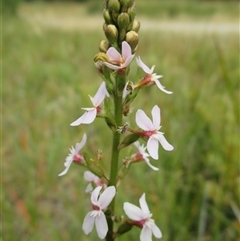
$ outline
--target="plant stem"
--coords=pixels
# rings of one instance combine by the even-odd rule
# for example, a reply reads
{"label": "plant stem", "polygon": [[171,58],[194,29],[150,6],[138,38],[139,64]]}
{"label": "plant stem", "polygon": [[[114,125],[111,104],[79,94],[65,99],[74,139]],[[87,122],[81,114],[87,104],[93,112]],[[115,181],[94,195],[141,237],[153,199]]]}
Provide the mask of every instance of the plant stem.
{"label": "plant stem", "polygon": [[[110,178],[109,182],[109,186],[116,186],[118,170],[119,152],[120,152],[118,148],[118,147],[120,143],[120,133],[116,130],[113,134],[112,152],[111,161]],[[119,82],[120,78],[116,77],[116,87],[114,101],[114,106],[115,116],[116,126],[118,127],[122,125],[122,115],[123,111],[122,106],[122,92],[124,87],[120,81]],[[113,241],[114,239],[112,235],[113,233],[113,222],[111,218],[109,218],[108,221],[109,230],[107,235],[106,237],[106,241]],[[111,214],[114,214],[115,198],[114,198],[110,205]]]}

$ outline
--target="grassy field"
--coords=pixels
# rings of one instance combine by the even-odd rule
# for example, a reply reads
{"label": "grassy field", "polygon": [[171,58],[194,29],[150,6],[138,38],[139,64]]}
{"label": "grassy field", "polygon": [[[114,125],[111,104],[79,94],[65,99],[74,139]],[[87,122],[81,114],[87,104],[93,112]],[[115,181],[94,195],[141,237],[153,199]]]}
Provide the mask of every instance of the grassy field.
{"label": "grassy field", "polygon": [[[84,192],[87,183],[83,179],[84,170],[73,164],[67,175],[61,178],[57,176],[63,169],[63,164],[70,146],[81,140],[83,133],[89,134],[86,150],[95,155],[98,148],[102,149],[106,158],[110,155],[109,141],[111,134],[100,119],[88,126],[70,127],[69,124],[82,114],[81,108],[89,105],[88,93],[93,95],[101,82],[93,63],[93,57],[98,51],[98,44],[104,37],[101,29],[92,31],[78,30],[72,31],[33,25],[21,17],[4,16],[2,60],[3,60],[2,85],[3,114],[2,131],[2,225],[1,240],[39,241],[43,240],[60,241],[79,240],[84,241],[97,240],[95,232],[86,237],[81,228],[83,219],[90,208],[89,198]],[[140,32],[140,43],[138,53],[147,64],[156,64],[156,72],[163,75],[162,84],[169,90],[173,91],[174,95],[167,95],[154,88],[140,94],[134,104],[134,110],[130,118],[133,126],[136,109],[142,108],[149,114],[153,105],[158,104],[162,110],[162,124],[166,137],[175,148],[173,152],[160,151],[160,160],[152,162],[161,169],[157,172],[153,172],[143,163],[132,169],[120,188],[117,196],[118,214],[122,214],[122,203],[127,200],[136,204],[142,193],[146,192],[149,205],[157,224],[163,233],[162,241],[239,241],[239,205],[240,201],[239,192],[240,177],[239,170],[239,34],[181,34],[172,32],[148,31]],[[213,18],[217,16],[225,20],[231,13],[229,9],[238,8],[237,3],[212,3],[208,5],[204,2],[199,4],[200,12],[195,18]],[[34,13],[41,7],[50,11],[56,10],[68,14],[74,5],[46,5],[40,4],[23,5]],[[182,12],[173,16],[176,20],[183,15],[194,21],[195,17],[189,9],[193,8],[193,3],[188,3]],[[139,240],[140,229],[135,229],[118,239],[121,241]],[[139,5],[139,15],[149,16],[154,0],[147,9],[140,0]],[[130,76],[131,81],[135,81],[136,64],[134,62]],[[161,13],[169,18],[166,1],[162,6]],[[87,13],[95,12],[90,2],[83,10]],[[104,167],[108,171],[108,162]]]}

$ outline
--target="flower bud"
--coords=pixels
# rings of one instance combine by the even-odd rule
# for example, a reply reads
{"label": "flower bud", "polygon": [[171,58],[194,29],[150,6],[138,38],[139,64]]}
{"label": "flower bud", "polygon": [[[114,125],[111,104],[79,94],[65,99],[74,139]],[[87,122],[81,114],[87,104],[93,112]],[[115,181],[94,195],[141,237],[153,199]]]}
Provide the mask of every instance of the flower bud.
{"label": "flower bud", "polygon": [[126,36],[126,40],[131,47],[132,50],[136,50],[135,49],[138,44],[139,40],[138,34],[134,31],[131,31],[127,32]]}
{"label": "flower bud", "polygon": [[127,222],[124,223],[119,227],[117,231],[117,235],[121,235],[131,230],[133,226],[133,225]]}
{"label": "flower bud", "polygon": [[132,7],[128,8],[127,13],[129,14],[130,20],[131,21],[133,21],[136,15],[136,12],[135,3]]}
{"label": "flower bud", "polygon": [[139,31],[140,27],[140,22],[139,21],[134,19],[131,30],[137,32]]}
{"label": "flower bud", "polygon": [[127,135],[120,144],[118,148],[119,149],[121,149],[130,145],[139,139],[139,135],[134,133]]}
{"label": "flower bud", "polygon": [[126,36],[126,31],[127,30],[124,29],[120,30],[119,39],[120,42],[121,40],[121,42],[125,40]]}
{"label": "flower bud", "polygon": [[109,0],[108,3],[108,8],[110,12],[114,12],[118,13],[120,10],[120,2],[117,0]]}
{"label": "flower bud", "polygon": [[118,31],[115,25],[110,24],[106,26],[104,31],[107,38],[111,45],[112,44],[113,44],[117,42],[118,36]]}
{"label": "flower bud", "polygon": [[129,7],[131,7],[134,2],[134,0],[119,0],[122,7],[123,12],[124,11]]}
{"label": "flower bud", "polygon": [[118,17],[118,25],[120,29],[127,29],[130,22],[129,16],[128,14],[123,12],[124,13],[119,14]]}
{"label": "flower bud", "polygon": [[104,53],[100,52],[94,56],[94,62],[96,62],[100,61],[104,62],[108,61],[108,56]]}
{"label": "flower bud", "polygon": [[111,24],[112,22],[112,18],[111,17],[108,9],[104,9],[103,12],[103,17],[105,21],[107,24]]}
{"label": "flower bud", "polygon": [[99,45],[99,50],[104,53],[106,53],[109,47],[110,47],[108,41],[104,40],[102,40]]}

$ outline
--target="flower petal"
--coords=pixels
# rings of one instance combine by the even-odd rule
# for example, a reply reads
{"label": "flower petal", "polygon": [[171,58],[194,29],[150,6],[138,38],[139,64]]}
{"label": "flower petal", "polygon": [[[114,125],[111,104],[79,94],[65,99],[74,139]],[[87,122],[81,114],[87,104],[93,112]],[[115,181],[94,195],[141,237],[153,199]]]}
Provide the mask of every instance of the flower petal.
{"label": "flower petal", "polygon": [[151,226],[152,232],[155,237],[160,239],[162,236],[162,234],[160,230],[156,225],[154,222]]}
{"label": "flower petal", "polygon": [[171,151],[175,148],[169,143],[168,142],[163,134],[164,133],[158,132],[157,137],[158,135],[158,139],[164,149],[168,151]]}
{"label": "flower petal", "polygon": [[120,66],[116,66],[118,65],[111,64],[107,62],[104,62],[104,65],[113,70],[118,70],[123,68]]}
{"label": "flower petal", "polygon": [[116,188],[113,186],[109,186],[111,187],[106,188],[102,194],[101,195],[98,201],[98,204],[102,211],[104,209],[110,204],[116,193]]}
{"label": "flower petal", "polygon": [[66,169],[57,176],[62,176],[66,174],[68,172],[68,168],[69,170],[71,163],[72,165],[73,160],[74,159],[70,160],[66,163],[65,161],[65,163]]}
{"label": "flower petal", "polygon": [[75,153],[78,153],[83,147],[86,143],[87,139],[87,136],[85,132],[84,134],[81,142],[76,144],[75,151]]}
{"label": "flower petal", "polygon": [[84,232],[86,235],[90,233],[92,231],[94,224],[94,219],[95,219],[92,215],[91,217],[91,212],[89,212],[85,217],[83,223],[82,228]]}
{"label": "flower petal", "polygon": [[86,188],[85,191],[87,193],[91,192],[93,189],[92,183],[89,183]]}
{"label": "flower petal", "polygon": [[148,141],[147,144],[147,149],[151,157],[156,160],[158,159],[158,152],[159,144],[158,139],[157,139],[152,136],[151,136]]}
{"label": "flower petal", "polygon": [[153,130],[154,128],[153,124],[149,117],[147,116],[143,110],[139,109],[136,113],[136,117],[135,119],[137,124],[139,128],[143,129],[145,131]]}
{"label": "flower petal", "polygon": [[137,206],[127,202],[125,202],[123,208],[127,216],[132,220],[139,221],[143,219],[144,218],[144,214],[142,210],[138,207]]}
{"label": "flower petal", "polygon": [[82,117],[82,124],[88,124],[92,123],[95,119],[97,115],[97,112],[96,108],[93,109],[89,111],[86,111]]}
{"label": "flower petal", "polygon": [[123,68],[124,68],[128,66],[128,64],[129,66],[132,61],[134,57],[134,55],[132,55],[130,56],[126,59],[125,58],[124,64],[120,67]]}
{"label": "flower petal", "polygon": [[103,101],[106,95],[110,96],[109,95],[108,92],[107,93],[105,82],[102,82],[102,83],[99,88],[97,92],[94,97],[95,98],[91,98],[92,102],[94,106],[94,107],[98,107]]}
{"label": "flower petal", "polygon": [[145,193],[144,193],[139,200],[139,203],[142,210],[146,216],[146,218],[151,216],[148,206],[146,202],[145,195]]}
{"label": "flower petal", "polygon": [[121,60],[121,56],[120,54],[114,47],[110,47],[106,53],[109,59],[109,62],[119,62],[120,64]]}
{"label": "flower petal", "polygon": [[168,94],[172,94],[173,92],[165,90],[165,87],[161,85],[160,81],[158,80],[156,80],[154,81],[158,88],[162,91]]}
{"label": "flower petal", "polygon": [[144,159],[148,166],[155,171],[158,171],[160,169],[156,167],[151,164],[149,159],[146,157]]}
{"label": "flower petal", "polygon": [[159,130],[160,128],[160,124],[161,120],[160,115],[160,109],[156,104],[153,108],[151,113],[152,113],[153,124],[156,130]]}
{"label": "flower petal", "polygon": [[143,241],[152,241],[152,230],[146,226],[143,226],[140,236],[140,240]]}
{"label": "flower petal", "polygon": [[89,171],[85,171],[84,174],[84,178],[86,181],[90,181],[90,182],[94,181],[94,180],[96,176],[96,175]]}
{"label": "flower petal", "polygon": [[92,204],[97,205],[98,205],[98,199],[100,191],[102,188],[103,187],[99,186],[95,188],[91,195],[91,200]]}
{"label": "flower petal", "polygon": [[144,72],[148,74],[152,74],[152,71],[154,68],[151,70],[151,68],[150,70],[148,66],[143,63],[140,57],[137,57],[136,60],[139,67],[143,69]]}
{"label": "flower petal", "polygon": [[95,219],[96,231],[97,229],[98,236],[100,239],[104,239],[106,237],[108,230],[108,226],[105,215],[104,214],[101,210],[99,213],[100,214],[96,216]]}
{"label": "flower petal", "polygon": [[81,124],[82,124],[82,118],[83,120],[85,113],[86,115],[86,111],[84,114],[75,121],[70,124],[72,126],[77,126]]}
{"label": "flower petal", "polygon": [[125,41],[123,41],[122,44],[122,56],[126,62],[126,59],[132,55],[132,51],[130,45]]}

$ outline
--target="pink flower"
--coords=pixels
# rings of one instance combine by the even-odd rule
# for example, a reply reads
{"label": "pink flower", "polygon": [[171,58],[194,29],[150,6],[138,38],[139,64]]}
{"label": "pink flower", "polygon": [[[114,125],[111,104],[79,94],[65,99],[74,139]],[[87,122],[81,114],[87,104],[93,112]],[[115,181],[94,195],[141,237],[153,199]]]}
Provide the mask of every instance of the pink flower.
{"label": "pink flower", "polygon": [[140,236],[140,240],[143,241],[152,241],[152,234],[157,238],[161,239],[162,235],[162,234],[160,230],[156,225],[153,219],[151,219],[152,215],[149,210],[148,206],[145,199],[145,193],[144,193],[139,200],[140,208],[130,203],[126,202],[124,204],[124,210],[129,219],[133,220],[135,225],[142,228],[142,230]]}
{"label": "pink flower", "polygon": [[78,162],[82,163],[84,160],[83,156],[80,154],[79,153],[79,152],[83,147],[85,144],[87,139],[87,135],[85,134],[84,134],[81,142],[80,143],[76,143],[75,148],[73,146],[69,149],[70,151],[69,155],[66,158],[64,165],[66,168],[63,172],[58,175],[58,176],[62,176],[66,174],[67,173],[69,168],[73,161],[74,162]]}
{"label": "pink flower", "polygon": [[151,84],[155,83],[159,89],[168,94],[172,94],[172,92],[170,91],[165,90],[165,87],[161,85],[159,79],[163,77],[162,75],[158,75],[155,73],[153,73],[155,66],[152,66],[151,69],[143,63],[140,57],[137,57],[136,60],[139,67],[143,69],[143,71],[147,74],[139,83],[135,85],[135,88],[144,85]]}
{"label": "pink flower", "polygon": [[138,150],[138,152],[133,155],[132,155],[131,159],[136,162],[137,161],[144,160],[150,168],[151,168],[156,171],[158,170],[160,170],[152,165],[151,164],[148,157],[151,156],[145,151],[147,147],[144,147],[144,145],[141,146],[139,142],[140,141],[136,141],[134,144]]}
{"label": "pink flower", "polygon": [[105,189],[101,195],[100,191],[103,187],[99,186],[94,189],[94,190],[91,195],[91,200],[93,208],[93,211],[90,211],[86,216],[83,223],[82,228],[85,234],[89,234],[92,230],[95,224],[96,229],[99,237],[100,239],[104,239],[106,237],[108,230],[108,226],[106,218],[104,212],[103,212],[111,202],[114,197],[116,193],[116,190],[114,186],[111,186]]}
{"label": "pink flower", "polygon": [[165,150],[169,151],[173,150],[173,146],[167,142],[162,132],[159,132],[160,128],[161,128],[160,123],[160,108],[156,105],[155,105],[152,110],[152,116],[153,120],[152,122],[148,116],[147,116],[143,110],[139,109],[136,113],[136,122],[139,128],[140,128],[145,131],[141,134],[144,136],[150,137],[149,138],[147,142],[147,149],[150,155],[153,159],[158,159],[158,155],[159,141]]}
{"label": "pink flower", "polygon": [[100,186],[104,188],[105,190],[107,186],[106,185],[100,178],[93,173],[89,171],[85,171],[84,174],[84,178],[85,180],[90,182],[87,186],[85,190],[86,193],[87,191],[87,193],[92,191],[93,190],[93,186],[92,184],[93,182],[96,186]]}
{"label": "pink flower", "polygon": [[105,66],[106,66],[111,69],[116,70],[118,70],[126,68],[130,64],[134,57],[134,55],[132,55],[132,51],[130,45],[125,41],[123,41],[122,44],[122,56],[114,47],[110,47],[106,53],[109,59],[109,62],[104,62]]}
{"label": "pink flower", "polygon": [[109,93],[107,92],[105,82],[102,82],[97,92],[93,98],[90,96],[89,96],[93,105],[93,107],[89,108],[82,108],[83,110],[87,110],[86,111],[82,116],[72,123],[69,125],[73,126],[77,126],[81,124],[88,124],[92,123],[95,119],[97,115],[101,110],[100,105],[103,101],[106,96],[109,97]]}

